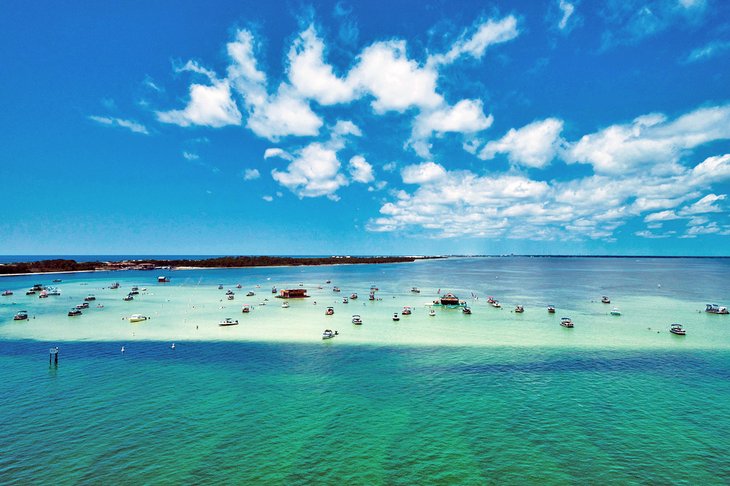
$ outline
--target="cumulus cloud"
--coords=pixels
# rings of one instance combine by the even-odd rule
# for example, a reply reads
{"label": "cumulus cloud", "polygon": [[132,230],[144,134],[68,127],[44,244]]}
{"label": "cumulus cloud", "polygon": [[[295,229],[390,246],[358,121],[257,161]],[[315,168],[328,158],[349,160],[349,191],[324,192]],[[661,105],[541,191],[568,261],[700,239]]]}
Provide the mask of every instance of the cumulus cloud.
{"label": "cumulus cloud", "polygon": [[563,121],[553,118],[534,122],[516,130],[511,128],[501,139],[488,142],[481,150],[478,155],[483,160],[493,159],[497,153],[504,153],[508,155],[508,159],[514,164],[538,168],[544,167],[554,159],[561,142],[560,136],[563,126]]}
{"label": "cumulus cloud", "polygon": [[[341,164],[337,156],[338,151],[344,147],[346,138],[352,136],[359,136],[360,132],[359,128],[350,121],[338,121],[332,129],[330,139],[324,143],[314,142],[306,146],[292,155],[278,149],[268,149],[269,156],[290,159],[290,163],[285,170],[272,169],[271,173],[274,180],[301,198],[325,196],[335,201],[340,199],[336,194],[338,189],[349,184],[348,179],[340,172]],[[362,161],[355,160],[359,176],[365,177],[366,166],[367,162],[363,158]]]}
{"label": "cumulus cloud", "polygon": [[490,45],[507,42],[515,38],[519,35],[519,31],[517,27],[517,19],[512,15],[499,19],[489,19],[478,24],[475,32],[468,36],[465,34],[455,43],[447,53],[443,54],[436,54],[429,57],[427,63],[428,65],[435,66],[453,63],[457,59],[463,55],[467,55],[477,59],[481,58],[486,50]]}
{"label": "cumulus cloud", "polygon": [[484,116],[482,100],[470,100],[466,99],[460,101],[452,107],[444,106],[433,110],[425,111],[418,115],[414,122],[412,136],[409,143],[419,155],[427,158],[430,154],[428,141],[433,133],[441,134],[450,132],[467,134],[481,131],[490,127],[493,122],[493,116]]}
{"label": "cumulus cloud", "polygon": [[275,181],[287,188],[300,197],[311,197],[328,196],[333,198],[339,188],[348,184],[347,179],[339,171],[341,165],[337,157],[336,151],[328,148],[319,143],[312,143],[301,150],[297,157],[289,165],[286,171],[272,170],[271,174]]}
{"label": "cumulus cloud", "polygon": [[201,157],[197,154],[192,152],[184,151],[183,151],[182,155],[185,159],[190,161],[197,160]]}
{"label": "cumulus cloud", "polygon": [[614,174],[644,170],[649,166],[653,170],[677,171],[676,165],[685,151],[715,140],[730,139],[730,104],[711,107],[698,109],[672,120],[661,114],[655,114],[639,117],[629,124],[610,126],[598,132],[583,136],[579,141],[569,144],[565,153],[565,162],[591,164],[597,173]]}
{"label": "cumulus cloud", "polygon": [[406,50],[406,42],[401,40],[377,42],[363,50],[355,67],[349,72],[348,79],[364,93],[374,97],[372,104],[374,111],[381,114],[390,111],[402,112],[412,107],[432,108],[441,104],[444,100],[436,91],[438,74],[436,70],[428,67],[422,67],[415,61],[408,58]]}
{"label": "cumulus cloud", "polygon": [[427,162],[419,164],[404,167],[401,172],[401,176],[404,183],[409,184],[424,184],[435,181],[446,175],[446,171],[443,166],[440,165],[433,162]]}
{"label": "cumulus cloud", "polygon": [[157,118],[161,122],[179,125],[185,127],[192,125],[207,126],[217,128],[229,125],[241,125],[241,114],[231,96],[230,86],[227,81],[214,80],[211,85],[194,84],[190,86],[188,105],[182,110],[160,111],[156,112]]}
{"label": "cumulus cloud", "polygon": [[120,118],[112,117],[96,116],[92,115],[87,118],[103,125],[121,127],[129,130],[135,133],[149,135],[149,132],[144,125],[134,121]]}
{"label": "cumulus cloud", "polygon": [[350,174],[353,181],[363,183],[371,183],[374,179],[373,168],[371,164],[367,162],[365,158],[359,155],[358,155],[351,158],[348,165]]}
{"label": "cumulus cloud", "polygon": [[291,48],[288,56],[289,62],[289,79],[295,90],[303,96],[314,100],[323,105],[329,105],[351,101],[355,97],[353,83],[345,79],[338,78],[334,73],[332,66],[324,62],[324,43],[318,36],[312,25],[296,39]]}
{"label": "cumulus cloud", "polygon": [[281,158],[287,160],[293,160],[294,158],[292,155],[280,148],[267,148],[264,153],[264,159],[275,157]]}
{"label": "cumulus cloud", "polygon": [[260,173],[257,169],[253,168],[255,169],[245,169],[244,174],[244,180],[248,181],[257,179],[260,177]]}

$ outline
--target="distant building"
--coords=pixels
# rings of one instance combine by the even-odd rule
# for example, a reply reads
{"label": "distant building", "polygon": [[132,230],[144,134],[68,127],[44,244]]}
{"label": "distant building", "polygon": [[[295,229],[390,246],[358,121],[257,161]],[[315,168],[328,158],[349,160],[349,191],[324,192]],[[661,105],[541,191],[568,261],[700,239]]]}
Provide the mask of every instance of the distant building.
{"label": "distant building", "polygon": [[281,290],[278,296],[280,298],[288,299],[297,298],[305,298],[309,297],[307,294],[307,290],[302,288],[295,289],[285,289]]}

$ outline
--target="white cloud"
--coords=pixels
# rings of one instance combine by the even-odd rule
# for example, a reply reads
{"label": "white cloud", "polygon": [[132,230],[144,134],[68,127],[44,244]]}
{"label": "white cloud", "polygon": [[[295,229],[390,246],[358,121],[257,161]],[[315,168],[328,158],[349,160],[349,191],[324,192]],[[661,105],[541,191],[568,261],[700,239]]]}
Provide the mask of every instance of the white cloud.
{"label": "white cloud", "polygon": [[266,196],[262,196],[262,199],[267,202],[271,202],[273,201],[273,197],[269,195],[264,195]]}
{"label": "white cloud", "polygon": [[324,43],[317,35],[315,28],[311,26],[300,34],[293,44],[289,52],[289,79],[295,90],[304,97],[313,99],[323,105],[329,105],[351,101],[354,97],[354,90],[352,84],[346,80],[338,78],[334,73],[332,67],[324,62]]}
{"label": "white cloud", "polygon": [[120,127],[125,128],[133,132],[142,134],[149,135],[149,132],[145,126],[135,121],[113,117],[93,116],[94,115],[87,117],[91,120],[104,125],[112,126],[116,126]]}
{"label": "white cloud", "polygon": [[248,181],[257,179],[260,177],[260,173],[257,169],[253,168],[255,169],[245,169],[244,174],[244,180]]}
{"label": "white cloud", "polygon": [[420,164],[412,165],[404,167],[401,171],[401,176],[404,183],[409,184],[424,184],[438,180],[446,175],[446,170],[440,165],[433,162],[425,162]]}
{"label": "white cloud", "polygon": [[689,63],[707,60],[722,54],[730,50],[730,41],[713,41],[703,46],[692,50],[685,60],[685,62]]}
{"label": "white cloud", "polygon": [[[347,136],[360,136],[360,129],[350,121],[338,121],[332,129],[330,139],[324,143],[314,142],[297,151],[292,157],[292,161],[284,171],[275,169],[271,172],[273,179],[301,198],[325,196],[332,200],[340,200],[336,193],[338,189],[349,184],[347,178],[340,172],[341,164],[337,157],[337,152],[343,148]],[[268,154],[274,153],[281,158],[283,154],[290,155],[285,152],[281,153],[276,149]],[[361,165],[361,169],[365,168]]]}
{"label": "white cloud", "polygon": [[190,99],[186,107],[182,110],[160,111],[156,112],[157,118],[161,122],[174,124],[182,126],[199,125],[217,128],[229,125],[241,125],[241,114],[231,96],[230,86],[227,81],[213,80],[211,85],[204,85],[194,84],[190,86]]}
{"label": "white cloud", "polygon": [[394,172],[397,167],[397,163],[393,161],[387,163],[383,166],[383,170],[384,170],[387,172]]}
{"label": "white cloud", "polygon": [[295,158],[291,154],[287,152],[280,148],[266,148],[264,155],[264,159],[275,157],[280,158],[287,160],[292,160]]}
{"label": "white cloud", "polygon": [[253,106],[250,112],[247,125],[255,134],[270,140],[277,140],[284,136],[316,136],[323,123],[320,117],[315,114],[308,103],[297,96],[289,87],[283,85],[276,96],[267,99],[265,103]]}
{"label": "white cloud", "polygon": [[668,210],[650,214],[645,217],[643,221],[647,222],[666,221],[680,219],[680,217],[674,211]]}
{"label": "white cloud", "polygon": [[476,30],[471,36],[467,37],[464,35],[458,40],[446,54],[438,54],[430,56],[427,63],[428,65],[435,66],[446,64],[450,64],[463,55],[467,55],[480,60],[489,45],[507,42],[517,37],[519,34],[517,27],[517,19],[511,15],[498,20],[492,18],[479,24]]}
{"label": "white cloud", "polygon": [[190,161],[195,160],[197,160],[201,157],[197,154],[192,152],[184,151],[183,151],[182,155],[185,159]]}
{"label": "white cloud", "polygon": [[726,199],[726,195],[709,194],[692,204],[683,208],[682,209],[679,214],[683,216],[689,216],[701,214],[722,212],[724,210],[715,204],[715,203]]}
{"label": "white cloud", "polygon": [[360,55],[356,66],[350,71],[348,78],[359,90],[374,97],[372,106],[376,113],[381,114],[388,111],[402,112],[412,107],[427,108],[433,108],[439,106],[444,100],[436,91],[438,73],[434,69],[427,67],[420,67],[416,61],[408,59],[406,52],[406,45],[405,41],[394,40],[385,42],[377,42],[364,49]]}
{"label": "white cloud", "polygon": [[272,178],[300,197],[333,196],[339,188],[348,184],[347,180],[339,171],[341,164],[337,158],[336,151],[325,147],[319,143],[312,143],[301,150],[297,158],[289,164],[286,171],[271,170]]}
{"label": "white cloud", "polygon": [[575,9],[574,5],[564,0],[560,0],[558,5],[561,12],[562,16],[558,23],[558,28],[561,30],[565,30],[568,25],[569,20],[573,14]]}
{"label": "white cloud", "polygon": [[363,183],[368,183],[374,181],[373,169],[372,165],[366,161],[364,157],[358,155],[351,158],[348,165],[350,174],[353,181]]}
{"label": "white cloud", "polygon": [[730,104],[698,109],[670,121],[665,116],[654,114],[636,118],[630,125],[613,125],[593,134],[583,136],[578,142],[569,144],[565,153],[565,162],[591,164],[597,173],[614,174],[644,170],[648,166],[655,171],[677,171],[677,163],[686,151],[708,142],[724,139],[730,139]]}
{"label": "white cloud", "polygon": [[497,153],[506,153],[511,163],[525,166],[539,168],[545,167],[555,157],[561,142],[560,136],[563,126],[563,121],[553,118],[534,122],[516,130],[511,128],[501,139],[488,142],[479,153],[480,158],[486,160],[493,159]]}
{"label": "white cloud", "polygon": [[470,100],[466,99],[460,101],[452,107],[444,106],[435,109],[421,112],[414,120],[411,138],[408,143],[419,156],[426,158],[430,157],[430,147],[429,140],[433,133],[443,134],[448,132],[470,134],[489,128],[493,121],[493,116],[484,116],[482,100]]}

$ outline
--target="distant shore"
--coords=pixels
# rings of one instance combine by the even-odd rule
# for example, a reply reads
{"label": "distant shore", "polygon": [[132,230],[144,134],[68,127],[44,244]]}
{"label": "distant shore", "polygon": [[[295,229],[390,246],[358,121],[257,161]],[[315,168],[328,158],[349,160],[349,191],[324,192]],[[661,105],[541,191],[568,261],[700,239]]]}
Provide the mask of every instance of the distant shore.
{"label": "distant shore", "polygon": [[71,259],[58,259],[0,264],[0,276],[39,275],[104,271],[145,270],[198,269],[266,267],[281,266],[310,266],[348,264],[367,264],[410,263],[417,260],[439,258],[443,257],[415,256],[377,256],[365,257],[359,256],[301,257],[236,256],[234,257],[219,257],[195,260],[191,259],[178,259],[160,260],[154,259],[111,261],[78,262]]}

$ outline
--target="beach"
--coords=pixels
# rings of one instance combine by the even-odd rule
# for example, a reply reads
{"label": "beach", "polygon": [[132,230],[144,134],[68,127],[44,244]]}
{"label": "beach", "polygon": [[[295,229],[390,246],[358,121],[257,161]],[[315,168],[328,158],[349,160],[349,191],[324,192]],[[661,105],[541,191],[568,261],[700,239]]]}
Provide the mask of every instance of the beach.
{"label": "beach", "polygon": [[[8,419],[0,434],[0,478],[4,483],[31,482],[56,474],[67,484],[88,481],[166,482],[258,482],[278,484],[335,483],[361,484],[476,483],[724,483],[730,475],[728,415],[730,411],[730,316],[705,314],[705,302],[728,303],[727,260],[466,258],[388,265],[167,271],[170,283],[157,283],[157,273],[133,271],[70,275],[54,285],[39,276],[14,278],[14,295],[0,300],[0,362],[6,378],[0,385],[0,414]],[[465,298],[474,313],[436,306],[433,318],[427,310],[441,290]],[[61,295],[42,299],[19,292],[39,282],[58,286]],[[275,284],[278,290],[306,288],[310,298],[289,300],[288,309],[270,291]],[[96,298],[80,317],[66,317],[67,310],[92,293]],[[671,322],[682,322],[688,335],[678,337],[667,332]],[[59,365],[48,364],[50,346],[59,346]],[[411,305],[414,312],[393,323],[391,315]],[[28,310],[29,321],[12,322],[15,309]],[[226,316],[239,320],[239,326],[221,327],[217,323]],[[133,285],[140,289],[132,302],[121,301]],[[321,340],[323,329],[339,330],[336,339]],[[572,330],[558,325],[565,314],[576,323]],[[501,300],[501,311],[486,304],[489,295]],[[151,319],[133,324],[127,319],[136,312]],[[361,314],[363,326],[352,325],[352,314]],[[381,300],[367,301],[371,285]],[[523,315],[511,312],[518,303],[525,307]],[[240,312],[246,302],[254,307],[250,314]],[[328,305],[336,308],[333,317],[323,314]],[[546,312],[548,303],[557,306],[556,315]],[[622,316],[610,316],[612,307],[621,308]],[[228,288],[236,293],[233,301],[224,297]],[[342,304],[355,291],[359,298]]]}

